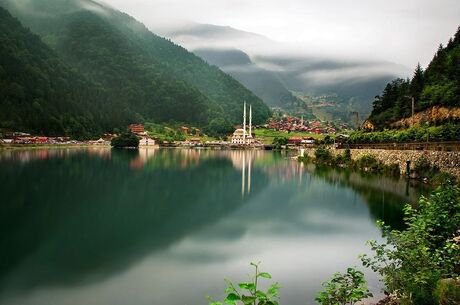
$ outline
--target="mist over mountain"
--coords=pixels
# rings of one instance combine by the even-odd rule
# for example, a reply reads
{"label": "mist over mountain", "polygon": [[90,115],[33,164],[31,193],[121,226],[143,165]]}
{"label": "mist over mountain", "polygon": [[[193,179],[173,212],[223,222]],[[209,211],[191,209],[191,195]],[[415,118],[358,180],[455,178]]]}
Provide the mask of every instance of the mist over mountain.
{"label": "mist over mountain", "polygon": [[205,126],[211,119],[222,118],[233,124],[241,120],[243,101],[252,104],[254,123],[264,122],[270,116],[270,110],[259,98],[231,77],[214,66],[210,66],[200,58],[168,40],[153,34],[144,25],[128,15],[91,0],[0,0],[0,5],[6,8],[26,26],[39,36],[66,64],[100,88],[107,94],[110,106],[103,115],[109,118],[110,126],[116,127],[135,122],[153,121],[158,122],[183,122]]}
{"label": "mist over mountain", "polygon": [[240,50],[232,49],[195,49],[194,53],[206,60],[210,64],[218,66],[225,72],[232,76],[252,91],[270,106],[277,107],[288,107],[299,101],[286,87],[273,71],[263,69],[251,61],[250,56]]}
{"label": "mist over mountain", "polygon": [[[219,26],[207,24],[186,23],[175,26],[162,27],[157,25],[151,26],[163,35],[184,46],[210,62],[217,65],[243,83],[271,105],[279,105],[262,94],[270,95],[263,87],[257,86],[256,81],[249,81],[247,76],[254,71],[259,71],[253,78],[266,78],[276,80],[277,87],[282,87],[289,91],[299,91],[309,95],[321,95],[336,94],[341,103],[348,106],[346,111],[352,110],[360,112],[363,117],[370,113],[374,96],[381,92],[388,81],[396,77],[405,76],[410,74],[409,68],[391,62],[349,59],[342,59],[309,55],[308,49],[304,52],[300,49],[295,50],[290,47],[257,34],[239,30],[226,26]],[[241,62],[242,57],[235,56],[235,48],[247,55],[246,60],[251,60],[251,68],[247,62]]]}

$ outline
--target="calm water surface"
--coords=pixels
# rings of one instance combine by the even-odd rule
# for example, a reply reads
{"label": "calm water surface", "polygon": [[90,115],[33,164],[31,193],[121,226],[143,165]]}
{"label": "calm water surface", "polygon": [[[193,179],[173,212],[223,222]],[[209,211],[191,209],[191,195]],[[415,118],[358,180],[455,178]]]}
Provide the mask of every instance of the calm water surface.
{"label": "calm water surface", "polygon": [[[281,303],[285,305],[314,304],[314,296],[323,281],[336,271],[343,271],[348,266],[361,266],[356,256],[367,251],[366,240],[379,238],[380,233],[374,222],[382,218],[395,227],[401,227],[401,203],[416,200],[419,191],[407,185],[406,181],[375,177],[363,177],[358,174],[317,169],[290,160],[281,154],[259,151],[164,150],[114,151],[104,148],[92,149],[61,149],[0,152],[0,305],[190,305],[207,304],[205,296],[223,297],[224,279],[245,280],[250,271],[249,261],[262,261],[262,268],[282,284]],[[370,285],[376,292],[379,288],[375,274],[367,274]]]}

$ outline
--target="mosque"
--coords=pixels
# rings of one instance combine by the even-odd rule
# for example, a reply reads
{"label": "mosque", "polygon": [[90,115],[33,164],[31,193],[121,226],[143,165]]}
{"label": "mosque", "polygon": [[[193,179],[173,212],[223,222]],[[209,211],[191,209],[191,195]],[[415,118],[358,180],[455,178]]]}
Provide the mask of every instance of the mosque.
{"label": "mosque", "polygon": [[233,134],[231,138],[231,143],[233,144],[244,145],[250,145],[254,144],[255,140],[252,134],[252,105],[249,106],[249,129],[247,132],[246,127],[246,102],[244,102],[243,121],[243,128],[236,129]]}

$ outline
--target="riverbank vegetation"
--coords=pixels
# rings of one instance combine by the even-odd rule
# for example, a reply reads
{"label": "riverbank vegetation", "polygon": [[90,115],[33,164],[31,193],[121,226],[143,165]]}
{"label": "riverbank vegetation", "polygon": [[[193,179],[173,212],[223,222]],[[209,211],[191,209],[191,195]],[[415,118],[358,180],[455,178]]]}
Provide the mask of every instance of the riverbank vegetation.
{"label": "riverbank vegetation", "polygon": [[[354,159],[352,158],[350,149],[346,149],[340,154],[334,154],[331,149],[330,149],[325,146],[318,146],[314,152],[314,157],[307,154],[298,157],[298,161],[308,163],[313,163],[320,166],[327,166],[344,168],[352,170],[376,174],[380,174],[393,177],[397,177],[401,175],[401,169],[398,163],[386,164],[379,160],[373,155],[369,153],[365,153]],[[424,156],[420,156],[414,163],[409,174],[411,178],[425,181],[434,186],[438,186],[447,180],[457,183],[457,179],[451,174],[441,171],[436,165],[431,162]]]}
{"label": "riverbank vegetation", "polygon": [[[383,243],[372,240],[367,242],[373,253],[358,256],[364,267],[369,268],[380,275],[384,286],[384,291],[387,297],[378,304],[427,305],[455,305],[460,303],[460,190],[449,181],[445,181],[443,185],[433,191],[429,197],[421,196],[416,206],[406,205],[404,209],[405,215],[405,230],[392,229],[381,221],[376,222],[382,230]],[[320,305],[353,305],[373,295],[367,287],[363,272],[349,267],[345,274],[337,273],[328,281],[323,284],[324,289],[318,293],[315,299]],[[272,278],[268,273],[258,271],[259,264],[251,264],[255,269],[255,273],[250,282],[238,283],[241,293],[230,281],[226,281],[228,286],[226,290],[227,296],[223,303],[210,300],[209,305],[220,305],[224,304],[235,305],[278,305],[280,284],[274,284],[265,292],[258,290],[258,278]]]}
{"label": "riverbank vegetation", "polygon": [[298,158],[299,161],[304,162],[312,162],[318,165],[322,165],[340,167],[367,172],[384,174],[394,176],[400,176],[400,169],[398,164],[387,165],[377,159],[371,154],[365,154],[354,160],[352,158],[350,149],[345,149],[342,154],[338,154],[334,155],[331,150],[324,146],[319,146],[314,153],[314,158],[307,155]]}
{"label": "riverbank vegetation", "polygon": [[254,128],[254,133],[257,139],[261,141],[265,144],[272,144],[275,139],[278,138],[285,138],[287,139],[291,137],[311,137],[315,139],[316,140],[321,140],[325,137],[323,134],[319,134],[303,132],[291,132],[279,131],[271,129],[263,128],[256,128],[255,130]]}
{"label": "riverbank vegetation", "polygon": [[380,243],[374,240],[368,242],[374,255],[361,255],[362,264],[380,274],[385,285],[385,291],[392,297],[400,300],[402,304],[415,304],[419,305],[438,304],[459,304],[460,300],[460,212],[460,189],[447,181],[427,198],[422,196],[419,201],[417,206],[405,205],[405,221],[407,229],[402,231],[392,230],[382,222],[377,222],[382,229],[384,241]]}
{"label": "riverbank vegetation", "polygon": [[384,143],[396,143],[442,141],[458,141],[460,132],[460,124],[450,123],[439,126],[416,126],[406,129],[396,129],[370,132],[364,130],[356,131],[350,134],[347,142],[350,144]]}

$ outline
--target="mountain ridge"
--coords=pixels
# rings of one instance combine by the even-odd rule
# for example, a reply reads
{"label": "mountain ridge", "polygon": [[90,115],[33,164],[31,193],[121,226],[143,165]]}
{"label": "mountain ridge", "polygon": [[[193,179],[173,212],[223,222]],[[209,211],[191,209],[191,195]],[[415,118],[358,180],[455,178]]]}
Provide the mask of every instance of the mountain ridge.
{"label": "mountain ridge", "polygon": [[[144,121],[167,122],[171,120],[202,125],[206,125],[211,119],[222,117],[234,124],[239,122],[242,114],[242,105],[245,100],[253,105],[253,116],[255,123],[264,122],[270,115],[270,110],[259,98],[235,80],[217,68],[208,65],[200,58],[168,40],[160,37],[149,31],[144,25],[128,15],[88,0],[65,0],[61,2],[54,0],[21,1],[1,0],[0,4],[11,10],[22,22],[40,36],[68,64],[93,82],[105,88],[114,106],[111,110],[114,122],[123,121],[125,125],[129,122]],[[57,2],[60,6],[54,7]],[[51,6],[51,11],[46,10]]]}

